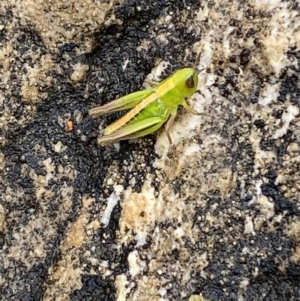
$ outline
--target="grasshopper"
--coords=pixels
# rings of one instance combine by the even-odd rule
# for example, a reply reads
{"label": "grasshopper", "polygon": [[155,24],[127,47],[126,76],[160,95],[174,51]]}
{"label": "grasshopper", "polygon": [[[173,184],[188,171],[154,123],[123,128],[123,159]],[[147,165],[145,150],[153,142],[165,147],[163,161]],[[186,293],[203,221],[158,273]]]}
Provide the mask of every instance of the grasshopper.
{"label": "grasshopper", "polygon": [[102,115],[123,110],[131,109],[122,117],[104,129],[104,135],[98,138],[98,143],[103,146],[119,141],[136,138],[150,134],[161,128],[163,124],[167,122],[166,126],[166,130],[170,144],[172,144],[171,138],[168,132],[177,114],[178,106],[181,105],[189,112],[195,114],[206,115],[197,112],[186,103],[186,99],[194,94],[197,88],[198,82],[198,72],[193,68],[184,68],[176,71],[173,75],[162,81],[154,88],[150,90],[144,90],[132,93],[117,99],[102,106],[96,107],[89,110],[89,115],[95,118]]}

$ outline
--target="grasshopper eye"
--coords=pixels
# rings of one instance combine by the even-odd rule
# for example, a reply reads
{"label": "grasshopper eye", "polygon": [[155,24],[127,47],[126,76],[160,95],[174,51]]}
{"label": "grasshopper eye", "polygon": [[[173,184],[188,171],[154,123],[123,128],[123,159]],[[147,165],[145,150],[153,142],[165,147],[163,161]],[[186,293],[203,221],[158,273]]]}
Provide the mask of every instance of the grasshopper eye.
{"label": "grasshopper eye", "polygon": [[186,87],[191,89],[194,88],[195,85],[193,76],[189,76],[191,77],[188,77],[186,81],[185,80]]}

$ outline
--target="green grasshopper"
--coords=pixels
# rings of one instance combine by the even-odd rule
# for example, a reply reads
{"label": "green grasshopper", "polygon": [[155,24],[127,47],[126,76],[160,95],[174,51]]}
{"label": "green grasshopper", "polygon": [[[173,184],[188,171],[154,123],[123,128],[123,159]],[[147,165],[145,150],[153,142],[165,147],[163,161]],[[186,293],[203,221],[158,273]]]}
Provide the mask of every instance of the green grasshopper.
{"label": "green grasshopper", "polygon": [[177,114],[178,106],[181,105],[189,112],[195,114],[203,114],[197,112],[186,103],[185,99],[193,95],[197,89],[198,81],[198,72],[193,68],[184,68],[177,71],[172,75],[158,84],[156,87],[150,90],[143,90],[126,95],[102,106],[96,107],[89,110],[89,114],[94,118],[106,114],[123,110],[131,109],[125,115],[109,126],[104,131],[104,135],[98,138],[98,143],[103,146],[119,141],[124,140],[141,137],[152,133],[159,129],[166,122],[166,130],[170,144],[172,144],[170,136],[168,132]]}

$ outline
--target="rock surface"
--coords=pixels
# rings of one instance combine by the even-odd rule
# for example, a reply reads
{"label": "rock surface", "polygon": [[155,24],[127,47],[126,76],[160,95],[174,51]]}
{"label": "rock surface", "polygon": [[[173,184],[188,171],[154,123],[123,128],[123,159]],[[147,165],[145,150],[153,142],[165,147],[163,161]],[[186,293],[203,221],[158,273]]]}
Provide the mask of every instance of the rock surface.
{"label": "rock surface", "polygon": [[[84,0],[73,1],[1,0],[0,7],[0,300],[119,300],[157,301],[190,300],[300,300],[300,122],[299,115],[300,93],[300,6],[298,1],[191,1],[158,1],[129,0],[124,2]],[[198,112],[205,112],[208,116],[191,115],[182,109],[170,131],[173,143],[169,145],[164,131],[133,141],[125,141],[114,146],[100,147],[96,141],[102,128],[122,115],[118,113],[91,120],[87,110],[139,89],[149,81],[159,81],[187,64],[200,70],[198,91],[189,101]]]}

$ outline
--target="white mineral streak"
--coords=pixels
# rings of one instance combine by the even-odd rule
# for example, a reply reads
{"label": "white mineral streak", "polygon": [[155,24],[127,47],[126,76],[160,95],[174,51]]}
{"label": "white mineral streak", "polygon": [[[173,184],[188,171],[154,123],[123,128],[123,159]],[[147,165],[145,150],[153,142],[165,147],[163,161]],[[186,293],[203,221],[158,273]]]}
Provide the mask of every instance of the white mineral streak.
{"label": "white mineral streak", "polygon": [[284,112],[282,116],[282,120],[283,124],[281,128],[277,130],[273,136],[274,139],[280,138],[286,134],[289,128],[290,123],[299,113],[299,108],[291,105],[291,106],[288,107],[287,112]]}
{"label": "white mineral streak", "polygon": [[119,201],[120,199],[120,194],[121,194],[123,190],[123,186],[119,185],[116,185],[114,188],[115,191],[111,194],[107,200],[107,205],[105,210],[101,219],[101,223],[106,227],[108,224],[109,223],[111,214],[114,208]]}

